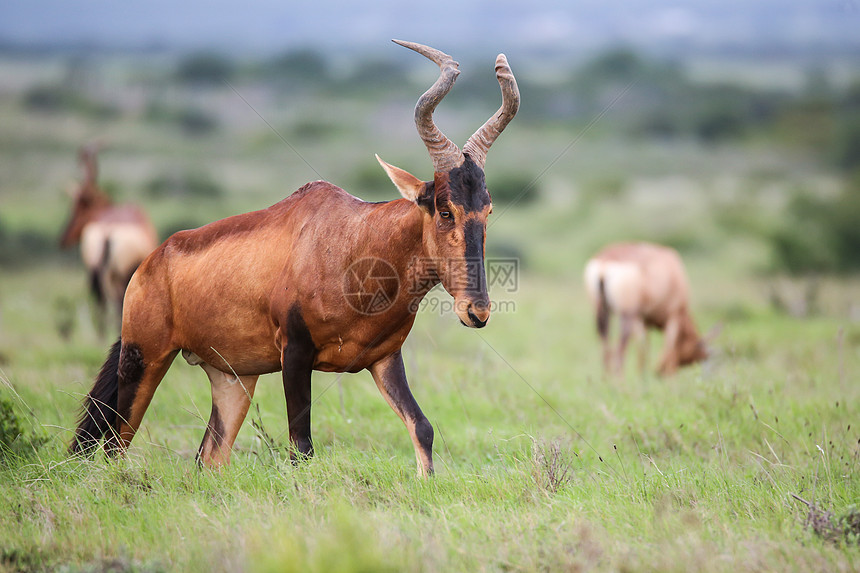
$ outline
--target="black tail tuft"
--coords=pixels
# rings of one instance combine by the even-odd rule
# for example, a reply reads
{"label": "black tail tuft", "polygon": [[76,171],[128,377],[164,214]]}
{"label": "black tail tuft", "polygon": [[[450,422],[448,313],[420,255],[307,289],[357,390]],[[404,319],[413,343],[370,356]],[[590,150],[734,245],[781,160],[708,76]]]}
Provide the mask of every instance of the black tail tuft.
{"label": "black tail tuft", "polygon": [[103,305],[105,301],[105,295],[101,280],[100,272],[97,269],[90,272],[90,291],[94,299],[99,306]]}
{"label": "black tail tuft", "polygon": [[603,338],[608,337],[609,321],[609,308],[605,290],[604,278],[601,276],[599,280],[598,288],[599,296],[597,307],[597,327],[599,335]]}
{"label": "black tail tuft", "polygon": [[121,348],[121,340],[117,340],[110,350],[108,356],[99,373],[91,390],[85,398],[75,437],[69,449],[72,454],[89,454],[93,452],[103,437],[115,427],[117,418],[118,376],[119,361]]}

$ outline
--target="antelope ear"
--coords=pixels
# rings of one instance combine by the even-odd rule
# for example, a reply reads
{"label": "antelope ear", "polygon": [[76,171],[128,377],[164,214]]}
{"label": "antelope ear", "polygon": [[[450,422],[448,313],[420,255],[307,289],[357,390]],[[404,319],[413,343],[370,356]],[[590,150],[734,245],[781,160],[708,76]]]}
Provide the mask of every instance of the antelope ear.
{"label": "antelope ear", "polygon": [[376,154],[376,158],[403,197],[416,203],[425,187],[425,183],[413,175],[404,170],[389,164],[384,161]]}

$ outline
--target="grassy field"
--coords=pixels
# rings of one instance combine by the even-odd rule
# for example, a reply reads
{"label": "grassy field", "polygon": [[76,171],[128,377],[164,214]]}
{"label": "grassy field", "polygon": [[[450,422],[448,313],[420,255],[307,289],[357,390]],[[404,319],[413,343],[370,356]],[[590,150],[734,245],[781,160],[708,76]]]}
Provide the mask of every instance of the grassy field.
{"label": "grassy field", "polygon": [[[70,570],[522,570],[566,568],[588,570],[855,570],[860,556],[856,545],[830,530],[858,499],[857,375],[860,327],[829,318],[802,321],[761,312],[726,324],[712,362],[665,380],[629,375],[626,380],[600,380],[596,344],[579,285],[525,274],[515,298],[516,311],[495,316],[491,326],[479,332],[462,329],[452,316],[421,315],[407,345],[407,367],[416,396],[436,428],[437,476],[425,482],[415,478],[412,446],[402,425],[380,397],[368,375],[315,375],[313,417],[316,459],[294,468],[286,458],[286,416],[279,376],[264,376],[255,398],[256,410],[239,437],[233,466],[220,472],[199,471],[192,462],[209,407],[208,385],[200,371],[178,362],[165,379],[128,457],[118,461],[68,459],[63,452],[77,405],[101,361],[102,347],[83,333],[70,343],[60,341],[38,299],[76,281],[76,268],[13,275],[4,298],[3,397],[13,396],[27,434],[45,436],[49,441],[33,455],[6,458],[1,471],[3,567],[11,571],[66,567]],[[834,517],[818,519],[820,536],[807,521],[811,511],[794,494]],[[715,313],[699,312],[702,323],[718,318]]]}
{"label": "grassy field", "polygon": [[[331,99],[331,109],[357,119],[332,138],[300,140],[301,159],[228,89],[196,98],[225,119],[219,132],[192,139],[128,113],[108,122],[22,112],[17,95],[33,79],[6,62],[16,79],[0,97],[0,220],[5,246],[32,241],[32,251],[0,268],[0,396],[5,404],[0,429],[18,436],[0,460],[0,571],[558,571],[853,571],[860,568],[860,384],[859,280],[819,276],[814,308],[805,305],[803,283],[766,275],[770,257],[765,243],[724,223],[738,209],[765,225],[777,217],[789,191],[799,185],[825,195],[840,182],[808,156],[755,142],[708,147],[691,142],[630,142],[596,130],[570,149],[578,130],[514,123],[494,147],[486,165],[491,188],[499,175],[533,181],[536,198],[496,207],[488,233],[488,252],[520,261],[517,289],[494,288],[493,300],[506,303],[483,331],[465,329],[436,303],[425,306],[403,351],[413,393],[435,428],[436,476],[416,479],[412,446],[406,430],[379,394],[369,375],[313,375],[315,459],[295,467],[288,462],[286,406],[279,375],[263,376],[230,466],[218,472],[199,470],[193,463],[211,405],[205,374],[178,359],[164,380],[127,457],[116,461],[71,459],[64,453],[82,396],[88,391],[111,341],[99,340],[90,320],[84,273],[74,253],[59,255],[52,246],[68,207],[60,189],[75,177],[74,148],[92,135],[109,134],[110,145],[103,154],[102,177],[117,184],[119,197],[143,202],[163,231],[269,205],[319,174],[352,190],[375,165],[371,151],[426,178],[430,165],[411,126],[412,97],[380,105]],[[711,360],[666,379],[636,374],[632,352],[624,380],[601,377],[599,346],[579,274],[588,255],[610,240],[647,238],[677,245],[688,264],[700,329],[723,323]],[[146,195],[154,177],[175,173],[208,173],[222,191],[218,197]],[[252,91],[247,96],[293,145],[295,118],[318,112],[326,101],[305,101],[287,111]],[[462,141],[485,117],[461,111],[442,123],[451,137]],[[356,192],[369,199],[395,198],[395,189],[383,181],[369,192]],[[650,336],[652,368],[656,363],[660,336]],[[430,301],[448,301],[447,293],[432,291]],[[465,119],[469,127],[446,127]]]}

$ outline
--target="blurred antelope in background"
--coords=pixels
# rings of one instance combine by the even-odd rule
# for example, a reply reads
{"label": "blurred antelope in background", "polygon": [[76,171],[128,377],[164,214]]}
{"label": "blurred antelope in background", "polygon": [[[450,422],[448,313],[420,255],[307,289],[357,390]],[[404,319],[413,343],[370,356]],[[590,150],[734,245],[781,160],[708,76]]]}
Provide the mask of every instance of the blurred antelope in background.
{"label": "blurred antelope in background", "polygon": [[67,248],[79,243],[84,264],[89,274],[90,289],[96,303],[96,325],[100,335],[104,334],[106,316],[109,312],[109,303],[116,307],[121,320],[124,295],[128,284],[137,267],[158,245],[156,231],[144,212],[137,205],[114,205],[111,200],[98,186],[97,144],[88,144],[79,149],[79,160],[82,171],[82,180],[69,192],[73,200],[71,216],[60,239],[60,247]]}
{"label": "blurred antelope in background", "polygon": [[[707,359],[708,353],[705,340],[699,336],[689,309],[690,301],[688,281],[681,259],[676,251],[668,247],[643,242],[611,244],[587,261],[584,274],[585,286],[596,313],[597,329],[603,346],[603,362],[605,372],[623,373],[624,354],[631,335],[640,339],[639,368],[643,373],[647,365],[647,327],[664,331],[664,344],[657,371],[661,375],[672,374],[681,366]],[[620,318],[619,342],[614,352],[609,340],[610,316],[616,313]]]}
{"label": "blurred antelope in background", "polygon": [[120,340],[115,343],[86,400],[71,451],[91,451],[105,435],[107,452],[124,451],[129,445],[162,378],[180,351],[188,363],[201,366],[211,381],[212,411],[198,453],[198,461],[207,467],[229,463],[231,449],[251,403],[259,375],[282,371],[293,460],[311,456],[311,371],[346,372],[369,370],[380,392],[405,425],[412,439],[420,475],[432,474],[433,428],[413,397],[407,381],[401,348],[413,325],[420,300],[439,282],[454,298],[455,313],[466,327],[483,328],[491,316],[484,263],[487,220],[492,207],[484,176],[485,154],[519,109],[519,89],[504,54],[497,57],[494,69],[502,92],[502,106],[466,143],[462,151],[437,128],[431,115],[459,76],[458,64],[449,55],[424,45],[395,41],[437,63],[441,76],[420,98],[415,109],[415,124],[432,160],[434,176],[426,182],[401,169],[378,160],[404,198],[388,202],[367,203],[326,181],[311,182],[267,209],[228,218],[173,235],[143,262],[128,287]]}

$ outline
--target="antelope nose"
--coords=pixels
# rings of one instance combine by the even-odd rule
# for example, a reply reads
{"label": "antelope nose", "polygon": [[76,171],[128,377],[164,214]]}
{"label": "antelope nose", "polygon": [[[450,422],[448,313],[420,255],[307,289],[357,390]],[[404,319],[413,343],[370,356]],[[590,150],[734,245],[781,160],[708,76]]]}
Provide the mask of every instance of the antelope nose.
{"label": "antelope nose", "polygon": [[467,308],[467,315],[472,323],[471,326],[477,328],[483,328],[487,323],[490,317],[490,306],[488,301],[475,301],[477,302],[470,303]]}

